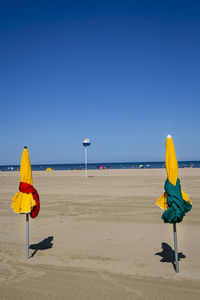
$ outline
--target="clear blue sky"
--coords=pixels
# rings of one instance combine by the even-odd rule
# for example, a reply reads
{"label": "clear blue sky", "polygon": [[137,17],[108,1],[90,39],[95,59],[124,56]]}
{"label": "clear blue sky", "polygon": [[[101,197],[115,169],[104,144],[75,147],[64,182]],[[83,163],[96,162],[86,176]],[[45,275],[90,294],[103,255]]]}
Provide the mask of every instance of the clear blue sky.
{"label": "clear blue sky", "polygon": [[199,119],[200,111],[200,1],[94,1],[49,1],[0,1],[0,2],[0,100],[1,105],[0,126],[1,130],[0,165],[19,163],[24,144],[28,146],[32,163],[59,163],[82,162],[84,158],[82,140],[88,136],[92,142],[88,157],[90,162],[145,161],[164,160],[166,134],[171,133],[174,139],[178,160],[200,160],[200,123]]}

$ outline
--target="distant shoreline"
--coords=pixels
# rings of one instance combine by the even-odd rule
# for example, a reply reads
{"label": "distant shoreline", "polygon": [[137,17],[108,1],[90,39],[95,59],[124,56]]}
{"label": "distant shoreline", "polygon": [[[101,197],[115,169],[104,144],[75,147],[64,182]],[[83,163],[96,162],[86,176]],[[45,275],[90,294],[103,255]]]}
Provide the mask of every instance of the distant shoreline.
{"label": "distant shoreline", "polygon": [[[165,164],[164,161],[152,162],[144,162],[140,161],[142,162],[130,162],[108,163],[88,163],[87,167],[89,171],[90,170],[95,170],[99,168],[100,167],[105,170],[106,169],[159,169],[164,168]],[[53,170],[83,170],[85,169],[85,165],[84,163],[80,164],[75,164],[69,163],[71,164],[32,164],[32,170],[35,171],[43,171],[49,168]],[[200,168],[200,161],[180,161],[178,162],[179,168]],[[20,169],[20,165],[1,165],[0,167],[0,171],[17,171]]]}

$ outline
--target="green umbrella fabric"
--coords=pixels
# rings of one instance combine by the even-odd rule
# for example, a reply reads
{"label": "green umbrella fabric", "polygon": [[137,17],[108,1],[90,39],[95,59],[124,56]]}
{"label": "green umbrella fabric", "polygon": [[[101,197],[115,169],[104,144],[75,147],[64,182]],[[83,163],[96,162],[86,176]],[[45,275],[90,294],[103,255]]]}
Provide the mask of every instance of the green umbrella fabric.
{"label": "green umbrella fabric", "polygon": [[162,218],[163,219],[165,223],[180,223],[185,215],[185,214],[191,210],[192,206],[191,204],[183,199],[181,191],[181,186],[179,178],[178,177],[176,184],[176,185],[171,184],[169,180],[167,179],[164,187],[167,194],[167,201],[168,209],[163,213]]}

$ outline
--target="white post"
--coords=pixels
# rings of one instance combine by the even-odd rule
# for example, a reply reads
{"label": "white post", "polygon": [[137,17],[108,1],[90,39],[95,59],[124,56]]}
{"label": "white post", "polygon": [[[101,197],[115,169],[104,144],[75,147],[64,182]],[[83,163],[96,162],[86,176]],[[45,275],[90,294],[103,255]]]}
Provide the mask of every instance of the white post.
{"label": "white post", "polygon": [[30,214],[26,213],[26,254],[28,260],[29,258],[29,215]]}
{"label": "white post", "polygon": [[90,142],[89,138],[85,138],[87,139],[83,140],[83,145],[85,149],[85,178],[87,178],[87,147],[90,146],[91,142]]}
{"label": "white post", "polygon": [[85,145],[85,178],[87,178],[87,148]]}

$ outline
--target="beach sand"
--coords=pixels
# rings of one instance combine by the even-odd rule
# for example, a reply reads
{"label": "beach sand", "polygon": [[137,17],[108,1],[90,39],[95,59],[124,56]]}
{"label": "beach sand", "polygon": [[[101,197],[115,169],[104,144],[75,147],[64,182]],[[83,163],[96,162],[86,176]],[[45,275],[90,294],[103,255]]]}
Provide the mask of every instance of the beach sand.
{"label": "beach sand", "polygon": [[161,218],[162,211],[155,204],[156,199],[164,192],[163,188],[166,177],[165,169],[147,170],[94,170],[88,172],[88,178],[84,179],[84,171],[73,171],[33,172],[34,185],[40,194],[41,208],[39,216],[35,219],[30,219],[30,259],[26,260],[26,248],[25,215],[16,215],[10,207],[12,197],[18,191],[19,179],[19,172],[0,172],[0,299],[104,299],[188,299],[200,299],[200,241],[199,237],[200,227],[200,169],[179,169],[179,175],[183,190],[188,193],[193,204],[192,210],[177,227],[179,254],[180,259],[179,263],[180,273],[176,274],[174,269],[173,236],[173,226],[169,224],[164,224]]}

